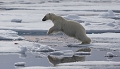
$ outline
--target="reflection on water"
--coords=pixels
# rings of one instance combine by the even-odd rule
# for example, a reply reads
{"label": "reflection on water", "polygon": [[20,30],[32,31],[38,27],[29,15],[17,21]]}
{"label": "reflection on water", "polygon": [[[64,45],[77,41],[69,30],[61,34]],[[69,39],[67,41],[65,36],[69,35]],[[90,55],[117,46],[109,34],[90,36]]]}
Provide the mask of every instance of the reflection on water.
{"label": "reflection on water", "polygon": [[[1,58],[0,63],[0,67],[3,69],[9,69],[7,68],[12,69],[18,69],[18,67],[14,67],[14,64],[18,62],[24,62],[27,64],[25,65],[26,67],[33,66],[51,66],[51,64],[55,66],[58,64],[65,63],[75,62],[90,61],[94,61],[92,60],[97,61],[108,61],[107,59],[108,58],[104,56],[107,54],[107,51],[102,51],[91,48],[86,47],[85,49],[85,47],[81,48],[67,48],[65,49],[65,47],[63,48],[66,50],[68,51],[68,49],[74,51],[74,54],[71,56],[63,56],[65,55],[61,56],[63,57],[55,56],[50,55],[50,52],[26,52],[26,54],[14,53],[0,53],[0,60]],[[111,61],[120,61],[119,57],[115,57],[113,58],[111,59],[113,60],[108,60]],[[120,53],[118,52],[111,52],[114,53],[116,55],[120,56],[118,54]],[[85,53],[90,53],[89,55]],[[77,55],[75,54],[78,53]],[[107,69],[106,67],[105,69]]]}
{"label": "reflection on water", "polygon": [[24,52],[24,55],[22,52],[20,55],[19,53],[19,58],[26,58],[27,56]]}
{"label": "reflection on water", "polygon": [[[80,55],[78,56],[74,55],[71,57],[67,57],[59,58],[58,56],[54,56],[48,55],[48,59],[50,62],[51,63],[55,66],[60,63],[64,63],[73,62],[81,61],[85,61],[86,57],[85,59],[85,55],[83,56],[84,55]],[[89,48],[81,48],[76,51],[77,52],[91,52],[91,49]]]}

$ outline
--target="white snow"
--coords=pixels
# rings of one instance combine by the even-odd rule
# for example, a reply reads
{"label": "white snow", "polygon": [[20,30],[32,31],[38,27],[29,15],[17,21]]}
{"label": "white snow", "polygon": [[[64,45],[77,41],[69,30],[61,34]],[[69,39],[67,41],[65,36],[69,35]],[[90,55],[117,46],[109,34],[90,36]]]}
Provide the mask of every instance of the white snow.
{"label": "white snow", "polygon": [[34,48],[33,47],[32,51],[39,52],[51,52],[55,51],[55,49],[50,47],[51,46],[41,45],[40,47]]}
{"label": "white snow", "polygon": [[[27,48],[25,47],[29,46],[31,45],[28,45],[32,43],[25,41],[16,41],[18,42],[14,41],[0,41],[1,45],[0,43],[0,53],[20,53],[24,54],[27,50]],[[14,44],[17,43],[19,44]]]}
{"label": "white snow", "polygon": [[[87,33],[91,33],[93,34],[86,34],[92,39],[92,43],[90,44],[83,45],[77,44],[70,44],[67,46],[72,47],[89,47],[99,49],[108,49],[116,51],[120,51],[120,11],[119,7],[120,5],[120,0],[56,0],[58,1],[54,0],[4,0],[0,2],[0,40],[24,40],[22,41],[0,41],[0,53],[25,53],[26,51],[45,52],[51,52],[51,53],[48,54],[55,56],[61,56],[59,55],[66,56],[80,55],[87,54],[92,54],[89,52],[79,52],[73,53],[75,52],[68,50],[64,50],[56,51],[54,50],[57,50],[48,46],[27,41],[24,41],[25,38],[21,36],[19,36],[17,30],[21,30],[25,31],[26,30],[31,30],[33,33],[34,31],[33,30],[48,30],[51,26],[52,28],[53,24],[51,21],[43,22],[42,23],[42,19],[46,13],[50,13],[49,12],[57,14],[69,20],[74,20],[80,22],[85,28],[87,32]],[[73,69],[90,69],[89,66],[102,66],[100,67],[107,66],[118,66],[120,69],[120,62],[104,61],[84,61],[86,62],[82,62],[68,63],[60,64],[56,67],[39,67],[41,66],[35,67],[25,67],[20,69],[64,69],[68,68]],[[108,53],[108,55],[113,55],[110,53]],[[21,63],[15,63],[19,65]],[[119,32],[119,33],[114,33],[115,32]],[[84,67],[84,66],[88,66],[89,67]],[[108,32],[112,32],[112,33],[108,33]],[[52,52],[50,51],[54,51],[55,52]],[[98,34],[94,34],[94,33],[96,33]],[[95,68],[94,68],[92,69],[97,69]]]}
{"label": "white snow", "polygon": [[10,30],[0,30],[0,40],[23,40],[25,38],[23,37],[18,35],[18,33],[14,31]]}
{"label": "white snow", "polygon": [[75,52],[75,54],[73,55],[77,56],[86,55],[90,55],[92,53],[88,52]]}
{"label": "white snow", "polygon": [[76,20],[81,18],[77,15],[75,14],[74,14],[70,14],[66,16],[63,18],[70,20]]}
{"label": "white snow", "polygon": [[50,47],[49,46],[37,43],[26,41],[22,40],[24,41],[0,41],[0,53],[23,53],[23,54],[28,50],[29,51],[42,52],[50,52],[55,51],[55,49]]}
{"label": "white snow", "polygon": [[108,12],[103,13],[99,14],[100,17],[107,18],[115,17],[115,15],[113,11],[112,10],[108,10]]}
{"label": "white snow", "polygon": [[[89,21],[92,23],[85,25],[85,28],[88,30],[96,30],[96,26],[97,28],[97,29],[101,30],[101,27],[105,29],[102,30],[106,30],[111,29],[109,30],[115,29],[112,27],[99,25],[104,23],[107,24],[117,20],[112,19],[100,18],[97,16],[105,17],[109,18],[107,17],[118,18],[119,20],[119,16],[117,15],[120,15],[119,13],[114,12],[115,10],[119,12],[119,9],[117,8],[120,4],[116,0],[114,4],[113,1],[105,1],[105,4],[103,0],[102,2],[101,0],[96,3],[96,1],[90,0],[86,0],[89,2],[83,1],[79,1],[81,0],[76,1],[72,1],[72,0],[70,2],[67,0],[68,1],[63,1],[63,0],[57,3],[52,1],[52,2],[47,1],[49,0],[41,1],[37,0],[33,1],[29,0],[31,1],[25,0],[27,1],[22,1],[22,4],[21,1],[17,1],[11,0],[11,3],[8,2],[10,1],[6,1],[1,5],[2,9],[1,13],[0,14],[0,24],[1,22],[0,28],[3,29],[11,29],[28,30],[47,30],[53,25],[52,23],[48,21],[49,22],[42,22],[42,20],[41,20],[48,11],[54,13],[61,15],[71,20],[75,20],[79,22],[84,22]],[[15,23],[10,21],[12,20],[16,22],[17,21],[21,22],[22,23]],[[9,10],[6,10],[6,8],[9,8]],[[114,26],[118,26],[117,24]],[[120,28],[116,28],[117,30]],[[96,24],[97,25],[93,24],[96,23]],[[97,23],[101,23],[99,24],[97,24]],[[111,2],[113,3],[108,3]],[[68,2],[70,3],[67,3]],[[12,4],[13,3],[15,4]],[[21,21],[22,19],[22,22]]]}
{"label": "white snow", "polygon": [[115,55],[111,52],[107,52],[107,55],[104,57],[117,57],[117,55]]}
{"label": "white snow", "polygon": [[107,26],[115,27],[116,25],[112,23],[108,23]]}
{"label": "white snow", "polygon": [[21,23],[22,21],[22,19],[12,19],[11,22]]}
{"label": "white snow", "polygon": [[72,57],[74,54],[75,53],[71,50],[62,50],[58,51],[50,52],[49,56],[50,55],[51,56],[60,58],[65,57]]}

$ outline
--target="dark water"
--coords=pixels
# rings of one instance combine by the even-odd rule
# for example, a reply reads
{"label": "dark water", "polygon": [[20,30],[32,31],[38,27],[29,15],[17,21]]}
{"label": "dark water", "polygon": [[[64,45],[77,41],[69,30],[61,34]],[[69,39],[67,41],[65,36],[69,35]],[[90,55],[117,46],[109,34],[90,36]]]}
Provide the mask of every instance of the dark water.
{"label": "dark water", "polygon": [[[3,53],[5,54],[0,54],[0,68],[3,69],[16,69],[18,68],[14,66],[14,63],[19,62],[25,62],[27,67],[30,66],[44,66],[48,67],[49,66],[53,66],[59,63],[71,62],[78,61],[120,61],[120,59],[119,59],[120,57],[114,57],[112,59],[108,59],[108,58],[104,56],[107,54],[107,51],[101,51],[98,49],[89,49],[84,51],[91,51],[91,55],[78,56],[66,57],[65,57],[61,60],[62,59],[52,60],[55,58],[51,58],[53,57],[48,56],[48,53],[34,52],[27,52],[26,54],[22,54],[12,53],[13,54],[9,53],[7,54]],[[67,50],[79,51],[82,49],[80,48],[72,48],[65,47],[61,48],[58,49],[62,49]],[[115,53],[113,54],[118,55],[120,56],[120,53],[116,51],[115,51],[111,53]]]}

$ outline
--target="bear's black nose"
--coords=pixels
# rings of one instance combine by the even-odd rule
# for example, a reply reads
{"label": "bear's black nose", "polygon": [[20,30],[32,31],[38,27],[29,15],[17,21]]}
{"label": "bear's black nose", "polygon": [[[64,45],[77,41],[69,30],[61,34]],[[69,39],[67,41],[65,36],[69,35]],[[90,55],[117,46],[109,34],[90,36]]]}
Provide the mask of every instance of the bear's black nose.
{"label": "bear's black nose", "polygon": [[43,17],[42,21],[46,21],[45,17],[44,19]]}
{"label": "bear's black nose", "polygon": [[46,15],[42,20],[42,21],[46,21],[47,20],[46,17]]}

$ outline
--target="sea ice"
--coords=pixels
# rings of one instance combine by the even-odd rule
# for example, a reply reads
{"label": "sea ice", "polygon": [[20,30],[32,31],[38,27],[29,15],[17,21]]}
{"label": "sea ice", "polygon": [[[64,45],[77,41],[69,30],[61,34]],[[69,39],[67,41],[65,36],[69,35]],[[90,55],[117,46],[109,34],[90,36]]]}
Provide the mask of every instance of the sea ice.
{"label": "sea ice", "polygon": [[64,52],[60,51],[54,51],[56,52],[51,52],[50,55],[53,55],[56,56],[54,55],[59,56],[64,55]]}
{"label": "sea ice", "polygon": [[[0,53],[19,53],[24,54],[27,50],[28,49],[32,48],[34,46],[32,42],[24,41],[0,41]],[[15,44],[16,43],[18,44]]]}
{"label": "sea ice", "polygon": [[104,57],[117,57],[117,55],[115,55],[111,52],[107,52],[107,55]]}
{"label": "sea ice", "polygon": [[18,34],[18,33],[14,31],[10,30],[0,30],[0,40],[23,40],[25,38],[16,34]]}
{"label": "sea ice", "polygon": [[72,20],[76,19],[74,20],[79,19],[81,18],[77,15],[75,14],[74,14],[70,14],[68,15],[64,18],[69,19],[74,19]]}
{"label": "sea ice", "polygon": [[26,63],[24,62],[18,62],[13,65],[17,66],[25,66]]}
{"label": "sea ice", "polygon": [[86,55],[90,55],[92,53],[88,52],[75,52],[74,55],[77,56]]}
{"label": "sea ice", "polygon": [[51,52],[55,51],[55,49],[50,47],[51,46],[42,45],[39,47],[33,48],[32,51],[41,52]]}
{"label": "sea ice", "polygon": [[115,15],[113,11],[112,10],[108,10],[108,12],[106,12],[99,14],[99,17],[108,18],[115,17]]}
{"label": "sea ice", "polygon": [[70,57],[74,55],[74,52],[71,50],[60,50],[62,51],[58,51],[50,52],[50,56],[54,56],[62,58],[60,57]]}
{"label": "sea ice", "polygon": [[22,19],[12,19],[11,22],[21,23],[22,21]]}
{"label": "sea ice", "polygon": [[85,23],[85,26],[92,25],[89,23]]}
{"label": "sea ice", "polygon": [[107,26],[115,27],[116,25],[112,23],[108,23]]}

